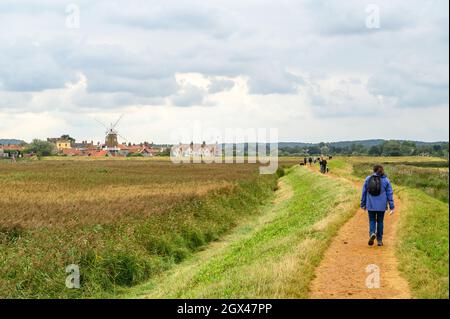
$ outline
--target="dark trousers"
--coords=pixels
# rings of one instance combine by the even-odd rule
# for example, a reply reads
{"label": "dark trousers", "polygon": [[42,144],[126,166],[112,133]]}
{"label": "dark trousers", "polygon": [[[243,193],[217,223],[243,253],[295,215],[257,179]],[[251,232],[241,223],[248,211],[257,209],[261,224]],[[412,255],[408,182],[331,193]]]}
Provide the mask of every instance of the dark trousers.
{"label": "dark trousers", "polygon": [[369,219],[369,236],[375,233],[377,237],[377,241],[382,241],[383,236],[384,224],[384,219],[385,211],[368,211]]}

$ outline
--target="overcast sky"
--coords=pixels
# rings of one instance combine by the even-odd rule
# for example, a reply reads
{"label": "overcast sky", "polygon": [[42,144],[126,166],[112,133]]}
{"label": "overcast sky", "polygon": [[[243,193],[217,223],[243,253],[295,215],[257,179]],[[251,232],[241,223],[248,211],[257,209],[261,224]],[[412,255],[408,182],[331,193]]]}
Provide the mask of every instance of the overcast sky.
{"label": "overcast sky", "polygon": [[429,141],[449,139],[449,31],[448,0],[410,0],[371,1],[357,0],[297,0],[143,1],[39,0],[0,0],[0,138],[19,138],[27,140],[70,134],[78,140],[103,140],[105,130],[95,119],[108,123],[125,114],[118,127],[120,135],[131,141],[173,142],[171,132],[177,128],[198,125],[209,128],[278,128],[280,140],[313,142],[378,138],[409,139]]}

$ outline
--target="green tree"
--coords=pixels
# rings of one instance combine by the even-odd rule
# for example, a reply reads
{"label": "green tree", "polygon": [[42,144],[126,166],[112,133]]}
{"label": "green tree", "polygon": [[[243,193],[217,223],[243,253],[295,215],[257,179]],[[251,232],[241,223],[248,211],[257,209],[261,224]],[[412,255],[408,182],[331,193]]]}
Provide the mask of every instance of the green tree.
{"label": "green tree", "polygon": [[380,145],[375,145],[373,146],[369,149],[368,154],[374,156],[378,156],[382,155],[383,151],[382,146]]}
{"label": "green tree", "polygon": [[28,146],[25,152],[28,153],[33,153],[39,156],[48,156],[55,155],[56,153],[56,148],[54,144],[49,142],[40,140],[38,139],[34,139]]}
{"label": "green tree", "polygon": [[358,155],[360,155],[366,153],[366,149],[363,144],[357,143],[352,143],[351,147],[350,148],[351,154]]}
{"label": "green tree", "polygon": [[325,155],[329,154],[329,147],[325,145],[320,148],[321,150],[321,154]]}
{"label": "green tree", "polygon": [[414,154],[416,150],[416,143],[411,141],[404,141],[401,143],[400,150],[401,155],[407,156],[410,155],[414,155]]}
{"label": "green tree", "polygon": [[386,156],[401,156],[401,144],[399,141],[391,140],[389,141],[385,141],[383,144],[383,155]]}
{"label": "green tree", "polygon": [[73,143],[75,142],[75,138],[74,138],[67,134],[65,134],[61,136],[61,139],[71,141],[69,142]]}
{"label": "green tree", "polygon": [[309,154],[313,155],[317,155],[321,154],[321,150],[320,147],[316,146],[312,146],[310,147],[309,148]]}

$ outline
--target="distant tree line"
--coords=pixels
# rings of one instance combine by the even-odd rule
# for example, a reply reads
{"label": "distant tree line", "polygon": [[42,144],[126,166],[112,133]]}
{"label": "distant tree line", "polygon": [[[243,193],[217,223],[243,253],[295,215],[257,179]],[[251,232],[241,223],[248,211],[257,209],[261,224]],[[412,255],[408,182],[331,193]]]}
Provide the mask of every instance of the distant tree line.
{"label": "distant tree line", "polygon": [[279,156],[291,156],[324,155],[342,155],[346,156],[355,155],[386,156],[416,156],[418,155],[427,156],[448,157],[449,147],[449,142],[435,143],[418,143],[411,141],[406,141],[388,140],[376,145],[368,146],[358,143],[353,143],[347,146],[336,146],[331,143],[319,143],[315,145],[303,146],[296,146],[292,147],[288,146],[279,148]]}
{"label": "distant tree line", "polygon": [[[448,158],[449,146],[449,142],[429,143],[417,143],[413,141],[408,141],[388,140],[375,145],[367,146],[361,143],[355,142],[345,146],[338,146],[333,143],[321,143],[304,146],[283,146],[279,147],[279,156],[285,156],[333,155],[354,156],[362,155],[377,156],[429,156],[444,157]],[[56,149],[54,144],[46,141],[35,139],[28,145],[24,151],[25,154],[35,154],[38,156],[48,156],[56,154]],[[233,155],[248,155],[249,148],[247,142],[244,146],[244,153],[239,152],[239,148],[233,145]],[[170,149],[168,146],[163,153],[157,154],[160,156],[170,156]],[[266,153],[270,154],[270,149],[268,144],[264,145]]]}

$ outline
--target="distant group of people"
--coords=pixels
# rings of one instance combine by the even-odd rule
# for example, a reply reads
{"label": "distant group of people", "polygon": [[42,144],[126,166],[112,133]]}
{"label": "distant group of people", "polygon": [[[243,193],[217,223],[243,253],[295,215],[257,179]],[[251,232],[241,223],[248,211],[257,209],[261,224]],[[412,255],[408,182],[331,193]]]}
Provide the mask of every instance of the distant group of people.
{"label": "distant group of people", "polygon": [[309,164],[311,167],[313,160],[310,156],[309,158],[305,157],[304,158],[303,163],[300,163],[300,165],[304,165],[306,166],[309,161]]}
{"label": "distant group of people", "polygon": [[[328,164],[327,160],[323,157],[325,156],[321,156],[314,159],[312,157],[306,158],[308,157],[304,157],[303,163],[299,163],[302,165],[306,165],[305,166],[309,163],[309,164],[311,167],[314,162],[314,164],[318,162],[320,166],[320,172],[324,174],[328,172],[329,172],[329,170],[327,166]],[[328,156],[328,159],[331,160],[332,158],[332,156]]]}

